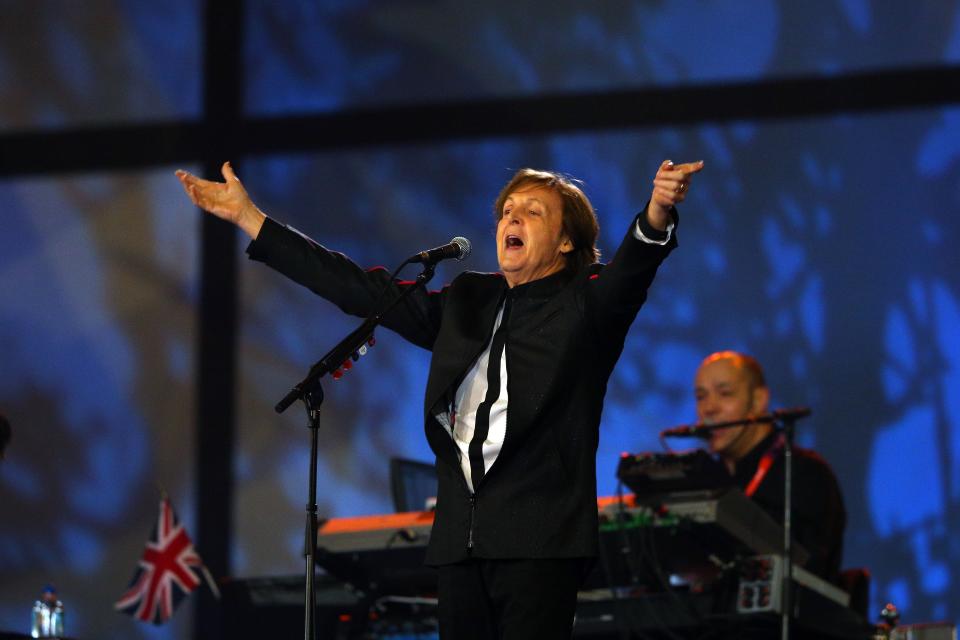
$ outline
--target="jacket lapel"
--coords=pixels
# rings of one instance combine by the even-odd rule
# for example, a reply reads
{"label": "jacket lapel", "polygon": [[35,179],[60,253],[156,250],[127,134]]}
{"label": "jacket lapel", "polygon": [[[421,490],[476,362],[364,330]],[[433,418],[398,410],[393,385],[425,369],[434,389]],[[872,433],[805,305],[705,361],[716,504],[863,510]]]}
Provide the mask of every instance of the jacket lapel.
{"label": "jacket lapel", "polygon": [[448,408],[453,394],[462,378],[490,340],[495,319],[506,288],[505,280],[497,274],[465,274],[462,282],[455,282],[449,293],[440,332],[434,345],[424,404],[425,418],[429,421],[435,414]]}

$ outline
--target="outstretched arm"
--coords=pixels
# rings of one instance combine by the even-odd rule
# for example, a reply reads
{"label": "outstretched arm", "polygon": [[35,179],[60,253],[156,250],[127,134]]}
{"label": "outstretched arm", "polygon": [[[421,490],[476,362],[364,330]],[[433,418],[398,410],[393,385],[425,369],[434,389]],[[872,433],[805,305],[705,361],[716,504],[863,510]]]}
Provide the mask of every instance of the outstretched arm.
{"label": "outstretched arm", "polygon": [[225,181],[221,183],[202,179],[183,170],[177,170],[175,174],[180,181],[190,199],[196,206],[225,220],[235,224],[252,238],[256,239],[263,225],[266,215],[253,203],[239,179],[234,172],[229,162],[225,162],[222,166],[221,171]]}
{"label": "outstretched arm", "polygon": [[[250,243],[246,251],[251,259],[263,263],[336,305],[347,314],[364,318],[381,309],[413,283],[389,279],[390,273],[382,268],[364,270],[343,254],[326,248],[299,232],[268,218],[264,224],[257,239]],[[395,331],[414,344],[430,349],[438,331],[442,309],[443,292],[420,288],[384,317],[383,325]]]}
{"label": "outstretched arm", "polygon": [[[193,203],[202,209],[241,228],[253,241],[247,249],[251,259],[263,262],[333,303],[349,314],[365,317],[382,307],[392,296],[396,296],[410,283],[389,280],[388,273],[382,270],[364,271],[343,254],[330,251],[294,230],[270,219],[253,203],[228,161],[222,165],[223,182],[204,180],[182,170],[177,170],[176,175]],[[393,329],[415,344],[431,349],[439,323],[442,293],[419,290],[384,318],[383,325]]]}
{"label": "outstretched arm", "polygon": [[675,165],[667,159],[660,165],[653,181],[653,189],[650,201],[626,234],[614,257],[599,273],[593,282],[591,303],[601,332],[615,337],[626,331],[644,301],[659,265],[676,245],[675,230],[667,231],[670,224],[676,222],[674,205],[685,200],[693,174],[700,172],[704,166],[703,161]]}

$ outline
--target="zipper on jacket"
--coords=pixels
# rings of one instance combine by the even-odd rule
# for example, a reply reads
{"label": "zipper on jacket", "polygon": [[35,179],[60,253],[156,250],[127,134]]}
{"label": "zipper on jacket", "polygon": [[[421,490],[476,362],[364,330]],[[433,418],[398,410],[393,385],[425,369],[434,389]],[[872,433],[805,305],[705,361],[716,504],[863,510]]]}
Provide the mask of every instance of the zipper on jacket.
{"label": "zipper on jacket", "polygon": [[471,551],[473,547],[473,537],[474,517],[476,502],[476,494],[471,492],[469,496],[470,508],[470,514],[467,545],[468,551]]}

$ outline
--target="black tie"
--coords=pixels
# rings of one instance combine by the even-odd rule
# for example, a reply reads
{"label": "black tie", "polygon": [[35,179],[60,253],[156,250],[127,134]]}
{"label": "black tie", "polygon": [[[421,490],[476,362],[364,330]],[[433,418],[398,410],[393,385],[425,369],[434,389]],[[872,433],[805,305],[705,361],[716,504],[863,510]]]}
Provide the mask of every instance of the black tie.
{"label": "black tie", "polygon": [[477,412],[473,437],[469,446],[469,454],[472,485],[475,492],[485,473],[482,446],[488,436],[490,412],[493,405],[499,397],[501,384],[500,376],[501,362],[505,347],[511,303],[511,297],[508,291],[505,299],[500,323],[493,337],[488,360],[487,379],[488,387],[484,400],[480,403]]}

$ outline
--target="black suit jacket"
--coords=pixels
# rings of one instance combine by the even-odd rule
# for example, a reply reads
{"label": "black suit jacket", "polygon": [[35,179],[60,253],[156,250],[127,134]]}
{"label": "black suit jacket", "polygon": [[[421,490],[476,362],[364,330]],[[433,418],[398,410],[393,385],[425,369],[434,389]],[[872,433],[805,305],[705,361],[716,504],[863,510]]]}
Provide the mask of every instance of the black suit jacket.
{"label": "black suit jacket", "polygon": [[[510,289],[500,274],[465,272],[440,291],[414,293],[386,317],[383,324],[412,342],[433,351],[424,405],[425,434],[436,456],[439,483],[436,515],[426,562],[437,565],[458,562],[470,556],[484,558],[560,558],[595,556],[598,539],[595,462],[602,406],[608,379],[623,347],[624,338],[664,257],[676,246],[676,233],[666,246],[642,242],[633,236],[633,223],[609,265],[596,264],[575,273],[565,271]],[[446,411],[461,380],[489,342],[498,308],[507,295],[513,298],[506,345],[509,399],[506,436],[498,458],[471,495],[460,468],[457,449],[448,431],[435,419],[436,413]],[[327,250],[297,232],[269,220],[247,250],[252,259],[262,261],[357,317],[370,314],[383,288],[388,287],[384,302],[410,284],[391,281],[383,269],[364,271],[340,253]],[[648,237],[658,237],[642,212],[637,218]]]}

